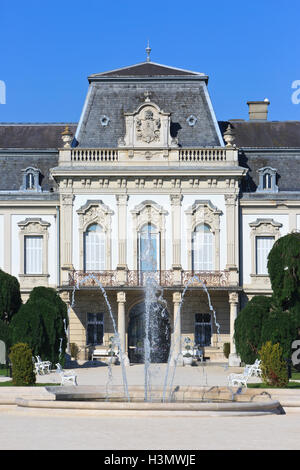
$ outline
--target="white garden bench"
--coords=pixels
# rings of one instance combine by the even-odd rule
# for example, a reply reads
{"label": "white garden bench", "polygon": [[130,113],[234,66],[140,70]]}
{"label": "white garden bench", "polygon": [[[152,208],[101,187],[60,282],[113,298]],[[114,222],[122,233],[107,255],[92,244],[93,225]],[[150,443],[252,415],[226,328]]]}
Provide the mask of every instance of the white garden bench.
{"label": "white garden bench", "polygon": [[72,371],[67,371],[69,372],[64,371],[59,363],[56,364],[57,369],[57,373],[60,375],[61,379],[61,385],[63,385],[67,383],[72,383],[72,384],[77,386],[77,375]]}
{"label": "white garden bench", "polygon": [[[103,357],[108,358],[106,357],[110,357],[110,353],[109,355],[110,350],[106,349],[95,349],[92,354],[92,361],[99,358],[100,360]],[[115,350],[115,355],[117,355],[116,351]]]}
{"label": "white garden bench", "polygon": [[39,375],[42,375],[50,373],[51,366],[51,362],[49,361],[42,361],[40,357],[41,356],[36,356],[36,362],[34,357],[32,357],[33,362],[35,369],[35,373]]}
{"label": "white garden bench", "polygon": [[257,360],[253,363],[255,364],[249,365],[249,364],[245,366],[245,369],[250,368],[251,370],[251,374],[252,376],[261,377],[262,371],[260,365],[261,364],[261,360],[255,359]]}
{"label": "white garden bench", "polygon": [[231,386],[245,386],[247,389],[247,383],[250,377],[252,376],[253,372],[253,366],[255,365],[250,365],[245,367],[243,373],[239,374],[233,373],[228,376],[228,385]]}

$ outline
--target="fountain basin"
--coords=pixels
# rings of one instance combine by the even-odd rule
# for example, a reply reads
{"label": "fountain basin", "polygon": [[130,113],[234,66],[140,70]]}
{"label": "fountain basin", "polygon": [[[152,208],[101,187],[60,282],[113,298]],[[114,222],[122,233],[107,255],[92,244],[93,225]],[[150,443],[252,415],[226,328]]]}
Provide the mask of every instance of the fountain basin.
{"label": "fountain basin", "polygon": [[158,387],[152,389],[148,401],[144,401],[144,388],[140,386],[129,386],[130,402],[124,396],[123,387],[114,387],[108,399],[105,387],[91,386],[66,386],[64,387],[47,387],[47,391],[54,396],[54,400],[49,401],[18,398],[15,403],[19,406],[32,408],[80,410],[117,414],[127,413],[131,412],[136,415],[155,414],[161,415],[165,414],[172,415],[185,414],[198,416],[207,415],[250,415],[273,414],[285,414],[280,402],[271,398],[268,394],[262,394],[249,389],[239,393],[239,388],[215,387],[174,387],[165,394],[166,401],[163,401],[163,389]]}

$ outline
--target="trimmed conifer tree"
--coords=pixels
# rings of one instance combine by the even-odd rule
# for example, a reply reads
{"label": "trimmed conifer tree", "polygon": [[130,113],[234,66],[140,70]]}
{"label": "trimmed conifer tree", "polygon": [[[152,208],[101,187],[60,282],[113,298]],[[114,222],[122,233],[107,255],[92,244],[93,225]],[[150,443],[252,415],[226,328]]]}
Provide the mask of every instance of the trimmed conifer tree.
{"label": "trimmed conifer tree", "polygon": [[9,324],[12,318],[16,313],[19,309],[22,304],[19,282],[16,277],[10,275],[0,269],[0,320],[4,321],[5,323]]}
{"label": "trimmed conifer tree", "polygon": [[16,314],[11,324],[13,343],[20,342],[26,342],[31,348],[34,355],[39,355],[44,360],[49,360],[54,364],[62,360],[66,348],[67,342],[66,329],[68,325],[67,307],[53,288],[37,287],[32,290],[28,300],[21,308],[17,315]]}

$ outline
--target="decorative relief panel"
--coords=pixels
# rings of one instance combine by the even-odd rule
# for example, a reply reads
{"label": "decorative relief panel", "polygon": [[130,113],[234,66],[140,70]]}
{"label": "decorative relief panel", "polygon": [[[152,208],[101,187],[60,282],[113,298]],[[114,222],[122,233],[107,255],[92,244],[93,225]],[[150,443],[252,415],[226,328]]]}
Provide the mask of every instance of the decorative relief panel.
{"label": "decorative relief panel", "polygon": [[151,102],[146,99],[146,102],[139,106],[137,110],[132,113],[124,113],[125,119],[125,125],[126,129],[125,136],[119,140],[119,147],[143,148],[172,147],[177,147],[178,143],[176,139],[172,138],[170,134],[170,113],[163,112],[155,103]]}

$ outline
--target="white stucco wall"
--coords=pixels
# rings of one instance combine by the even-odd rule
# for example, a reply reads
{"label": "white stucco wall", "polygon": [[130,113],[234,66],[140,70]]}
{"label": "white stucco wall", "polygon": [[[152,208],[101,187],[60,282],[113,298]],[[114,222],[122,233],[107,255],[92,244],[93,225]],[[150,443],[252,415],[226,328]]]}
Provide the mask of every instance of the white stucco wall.
{"label": "white stucco wall", "polygon": [[[139,194],[129,195],[127,211],[127,256],[128,268],[134,270],[135,266],[133,254],[134,247],[133,228],[133,220],[131,212],[134,208],[146,200],[150,200],[161,206],[167,212],[165,221],[166,225],[166,270],[172,269],[172,212],[170,198],[169,194],[151,194]],[[112,248],[111,252],[112,258],[112,269],[116,269],[118,262],[118,212],[117,203],[115,195],[95,194],[91,195],[76,195],[74,200],[73,217],[73,262],[75,270],[80,268],[79,253],[80,242],[79,237],[79,218],[77,212],[88,200],[100,200],[111,209],[114,213],[112,217]],[[187,230],[186,221],[187,217],[185,211],[197,200],[210,200],[212,204],[222,211],[220,218],[220,270],[224,269],[226,264],[226,210],[224,196],[222,195],[197,194],[183,195],[181,211],[181,228],[182,250],[182,261],[183,269],[188,269],[187,250]]]}

